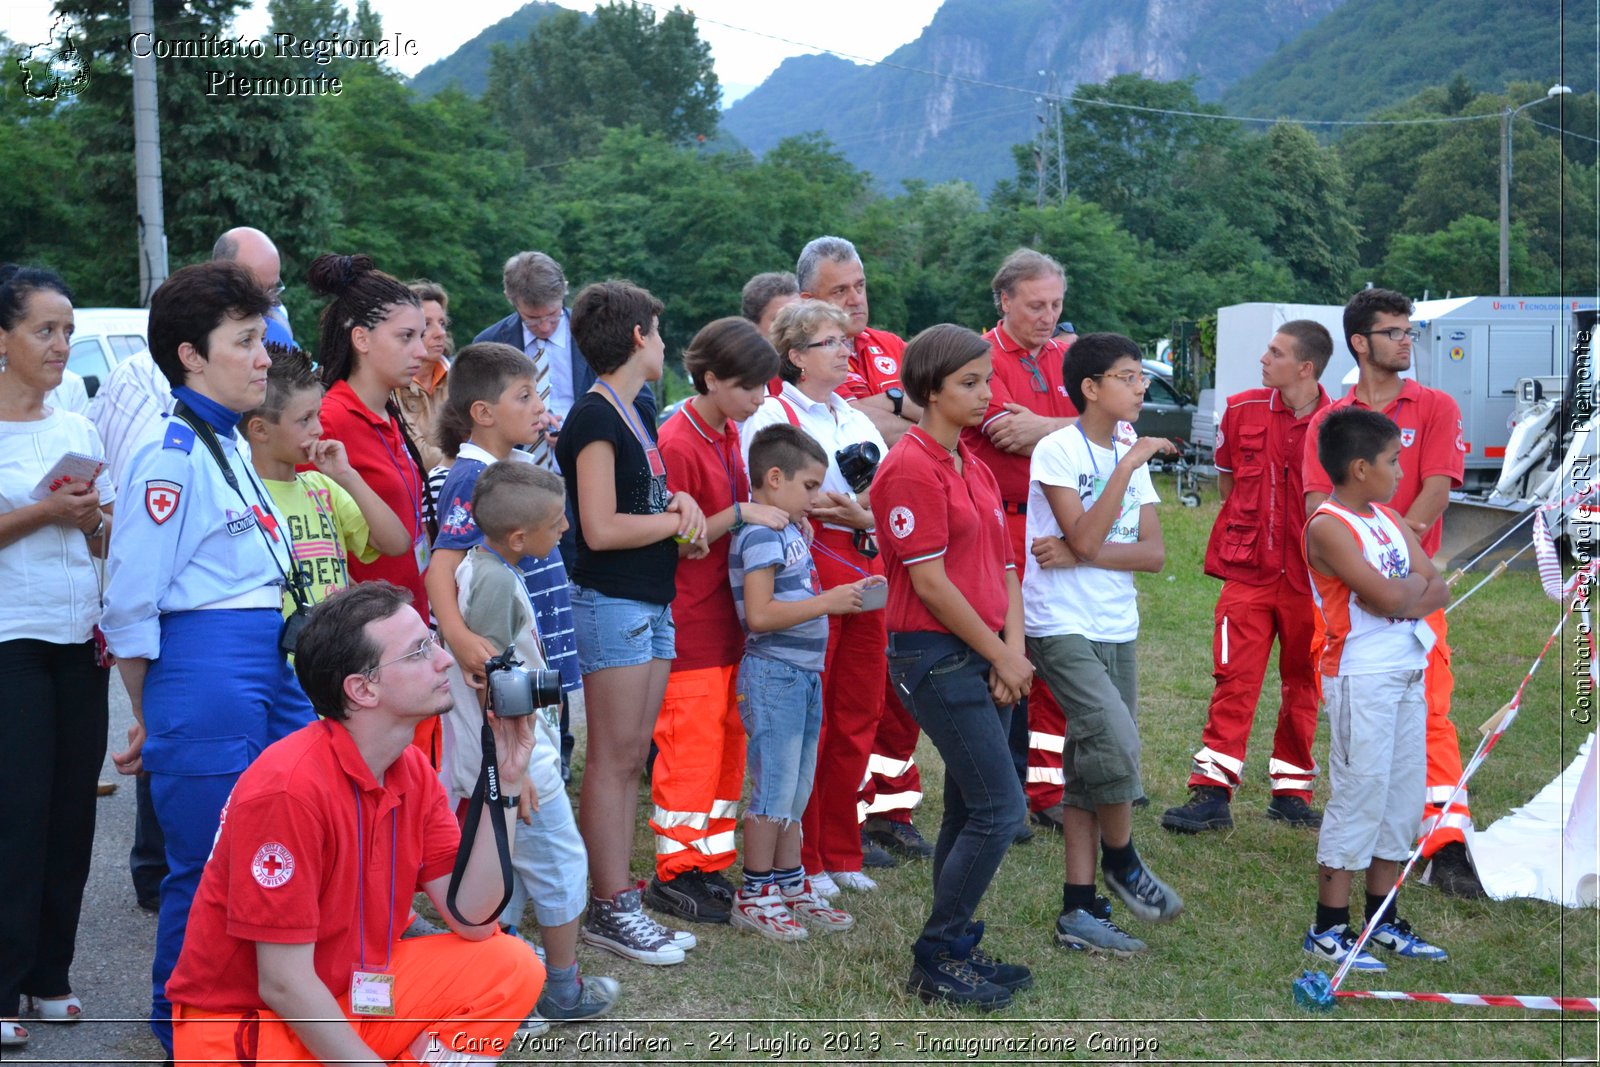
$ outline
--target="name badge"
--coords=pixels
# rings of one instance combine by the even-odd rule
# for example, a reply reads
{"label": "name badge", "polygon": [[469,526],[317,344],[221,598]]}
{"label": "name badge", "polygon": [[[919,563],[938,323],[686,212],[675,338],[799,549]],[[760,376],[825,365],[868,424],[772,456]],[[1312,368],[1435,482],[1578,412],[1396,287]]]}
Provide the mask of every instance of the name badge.
{"label": "name badge", "polygon": [[395,1012],[393,995],[395,978],[392,974],[358,971],[353,971],[350,1000],[352,1013],[360,1015],[394,1016]]}
{"label": "name badge", "polygon": [[1431,653],[1438,637],[1425,619],[1424,619],[1415,621],[1412,631],[1425,653]]}
{"label": "name badge", "polygon": [[426,572],[430,555],[430,546],[425,536],[419,536],[413,543],[414,556],[419,573]]}

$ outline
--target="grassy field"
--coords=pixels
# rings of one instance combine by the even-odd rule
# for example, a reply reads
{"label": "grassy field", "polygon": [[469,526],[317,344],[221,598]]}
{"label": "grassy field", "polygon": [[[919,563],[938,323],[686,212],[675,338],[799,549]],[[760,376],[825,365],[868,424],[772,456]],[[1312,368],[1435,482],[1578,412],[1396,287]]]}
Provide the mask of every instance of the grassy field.
{"label": "grassy field", "polygon": [[[1199,566],[1216,506],[1213,493],[1198,510],[1163,504],[1168,563],[1161,575],[1140,576],[1143,773],[1151,806],[1136,815],[1135,839],[1148,863],[1185,897],[1187,910],[1171,925],[1154,926],[1117,914],[1152,950],[1135,961],[1103,960],[1056,949],[1049,941],[1063,878],[1060,839],[1043,833],[1011,850],[985,901],[986,948],[1034,968],[1038,984],[1003,1013],[983,1017],[924,1006],[901,988],[928,897],[928,864],[916,862],[879,875],[880,891],[840,898],[859,920],[853,932],[784,947],[726,927],[695,927],[701,945],[681,967],[650,968],[584,949],[585,970],[619,977],[625,990],[615,1016],[596,1027],[559,1029],[507,1054],[507,1061],[672,1062],[1052,1062],[1070,1060],[1211,1063],[1481,1063],[1596,1062],[1595,1017],[1410,1003],[1342,1002],[1331,1016],[1307,1016],[1292,1005],[1290,984],[1307,963],[1299,944],[1314,909],[1314,836],[1266,821],[1266,765],[1276,708],[1272,673],[1252,737],[1246,783],[1234,800],[1235,831],[1198,837],[1171,836],[1156,825],[1162,809],[1180,801],[1210,694],[1210,626],[1218,585]],[[1418,885],[1402,894],[1403,914],[1453,954],[1447,964],[1393,964],[1386,975],[1350,978],[1349,989],[1597,996],[1597,915],[1530,901],[1458,901]],[[1531,572],[1511,572],[1495,580],[1451,615],[1456,681],[1455,714],[1465,757],[1478,741],[1477,726],[1508,700],[1559,616]],[[1533,679],[1520,716],[1472,784],[1473,812],[1480,829],[1525,802],[1570,761],[1591,728],[1573,722],[1570,670],[1575,658],[1569,634]],[[941,811],[942,763],[926,740],[918,752],[926,793],[917,821],[931,837]],[[641,816],[635,869],[645,873],[654,846]],[[1326,763],[1327,736],[1322,725],[1315,752]],[[1325,776],[1318,781],[1318,807],[1326,797]],[[1170,478],[1157,485],[1173,501]]]}

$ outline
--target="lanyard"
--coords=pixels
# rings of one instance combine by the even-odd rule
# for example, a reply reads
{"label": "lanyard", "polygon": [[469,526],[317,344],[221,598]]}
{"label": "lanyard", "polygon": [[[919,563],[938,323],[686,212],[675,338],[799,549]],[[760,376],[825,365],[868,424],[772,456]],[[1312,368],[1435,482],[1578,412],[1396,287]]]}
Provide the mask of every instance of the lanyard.
{"label": "lanyard", "polygon": [[[397,854],[397,805],[391,812],[391,863],[387,928],[384,962],[379,971],[388,971],[392,957],[394,903],[395,893]],[[359,970],[366,971],[365,954],[364,879],[368,858],[367,850],[363,847],[359,849],[357,910],[358,914],[358,936]],[[356,798],[357,828],[358,837],[365,838],[362,828],[362,808],[359,787],[352,781],[352,788]]]}
{"label": "lanyard", "polygon": [[818,540],[813,539],[811,547],[814,551],[818,551],[853,570],[864,578],[869,576],[868,572],[836,553]]}
{"label": "lanyard", "polygon": [[597,384],[604,388],[615,404],[625,423],[640,445],[645,454],[648,468],[652,477],[665,477],[666,470],[656,445],[647,435],[641,422],[636,425],[634,418],[630,413],[632,405],[624,405],[615,391],[606,381],[597,379]]}
{"label": "lanyard", "polygon": [[[423,515],[420,496],[413,482],[413,477],[408,477],[406,469],[401,466],[382,431],[370,421],[363,419],[371,430],[378,438],[386,455],[405,490],[414,515],[413,537],[423,536]],[[406,455],[406,466],[419,483],[422,478],[408,455]]]}
{"label": "lanyard", "polygon": [[[1080,421],[1076,426],[1086,446],[1094,475],[1099,476],[1098,465],[1094,453],[1094,446],[1082,429]],[[1114,466],[1120,460],[1116,447],[1116,439],[1114,433],[1111,448]]]}

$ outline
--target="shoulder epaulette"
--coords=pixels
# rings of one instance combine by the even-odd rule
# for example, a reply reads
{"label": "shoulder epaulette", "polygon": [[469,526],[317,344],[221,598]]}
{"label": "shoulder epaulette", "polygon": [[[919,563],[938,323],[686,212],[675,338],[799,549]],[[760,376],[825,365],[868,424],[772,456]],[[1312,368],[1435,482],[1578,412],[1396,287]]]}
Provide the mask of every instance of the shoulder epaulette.
{"label": "shoulder epaulette", "polygon": [[163,441],[163,448],[180,450],[186,454],[191,452],[196,438],[193,428],[181,420],[170,420]]}

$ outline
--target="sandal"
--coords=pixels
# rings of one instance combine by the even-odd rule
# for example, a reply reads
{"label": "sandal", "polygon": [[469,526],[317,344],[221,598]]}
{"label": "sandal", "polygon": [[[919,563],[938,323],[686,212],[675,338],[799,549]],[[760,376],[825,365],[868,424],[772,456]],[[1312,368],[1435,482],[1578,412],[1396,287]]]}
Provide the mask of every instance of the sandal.
{"label": "sandal", "polygon": [[30,1036],[27,1030],[18,1020],[0,1020],[0,1047],[19,1047],[25,1045],[28,1041]]}
{"label": "sandal", "polygon": [[74,994],[62,998],[48,999],[33,997],[28,998],[32,1009],[36,1014],[40,1021],[52,1023],[78,1023],[83,1017],[83,1006],[80,999]]}

